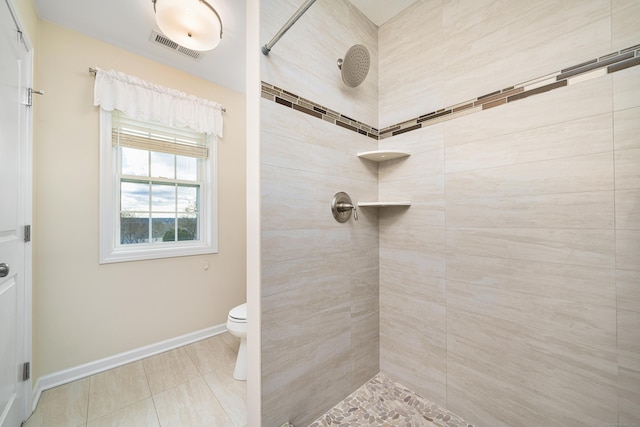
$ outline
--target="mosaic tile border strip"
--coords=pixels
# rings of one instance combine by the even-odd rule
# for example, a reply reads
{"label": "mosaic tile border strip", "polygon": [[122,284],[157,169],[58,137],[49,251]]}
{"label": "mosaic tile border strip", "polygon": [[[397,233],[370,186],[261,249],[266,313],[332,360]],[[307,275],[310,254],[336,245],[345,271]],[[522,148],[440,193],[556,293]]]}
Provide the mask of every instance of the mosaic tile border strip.
{"label": "mosaic tile border strip", "polygon": [[377,140],[379,133],[378,129],[334,111],[321,105],[263,81],[262,84],[262,97],[282,105],[302,112],[334,124]]}
{"label": "mosaic tile border strip", "polygon": [[309,427],[349,426],[426,427],[438,426],[443,427],[474,427],[461,418],[428,401],[405,387],[395,382],[383,374],[379,373],[368,382],[313,422]]}
{"label": "mosaic tile border strip", "polygon": [[640,44],[560,70],[554,73],[490,93],[407,120],[379,130],[371,126],[348,117],[300,96],[262,81],[262,97],[282,105],[305,113],[366,136],[376,140],[380,140],[473,113],[485,110],[569,85],[577,83],[636,66],[640,65]]}

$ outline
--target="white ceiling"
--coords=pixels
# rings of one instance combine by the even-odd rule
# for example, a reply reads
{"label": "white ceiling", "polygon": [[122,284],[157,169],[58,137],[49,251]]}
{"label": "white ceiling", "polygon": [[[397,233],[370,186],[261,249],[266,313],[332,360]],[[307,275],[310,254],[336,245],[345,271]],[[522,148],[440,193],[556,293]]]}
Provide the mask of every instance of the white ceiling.
{"label": "white ceiling", "polygon": [[[223,23],[223,36],[220,45],[197,61],[149,41],[152,29],[159,30],[155,21],[152,0],[34,0],[40,18],[103,41],[234,90],[240,92],[244,92],[245,60],[245,26],[246,2],[242,0],[210,0],[220,15]],[[381,25],[416,0],[349,0],[377,25]],[[93,66],[107,67],[107,64],[87,64],[87,68]]]}
{"label": "white ceiling", "polygon": [[380,26],[399,13],[415,2],[417,0],[348,0],[373,22],[376,26]]}

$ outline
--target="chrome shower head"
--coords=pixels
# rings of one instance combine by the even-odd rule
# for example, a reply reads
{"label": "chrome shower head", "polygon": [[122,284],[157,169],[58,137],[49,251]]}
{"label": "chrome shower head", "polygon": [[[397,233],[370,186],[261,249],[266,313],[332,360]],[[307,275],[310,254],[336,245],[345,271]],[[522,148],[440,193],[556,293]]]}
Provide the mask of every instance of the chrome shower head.
{"label": "chrome shower head", "polygon": [[370,57],[368,49],[362,45],[358,44],[351,47],[345,55],[344,59],[338,59],[338,67],[340,68],[343,82],[350,87],[357,87],[364,81],[369,71],[370,65]]}

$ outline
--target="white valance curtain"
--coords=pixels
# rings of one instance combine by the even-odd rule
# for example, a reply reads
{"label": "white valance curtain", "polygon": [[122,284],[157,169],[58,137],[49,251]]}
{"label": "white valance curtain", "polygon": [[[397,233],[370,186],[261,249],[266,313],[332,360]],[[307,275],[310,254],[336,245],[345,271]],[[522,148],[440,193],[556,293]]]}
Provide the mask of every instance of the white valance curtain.
{"label": "white valance curtain", "polygon": [[106,71],[96,68],[96,76],[94,88],[94,105],[98,106],[107,111],[118,110],[130,117],[138,120],[155,121],[167,126],[178,127],[188,127],[194,130],[219,137],[223,137],[222,105],[206,99],[201,98],[145,81],[137,77],[113,70]]}

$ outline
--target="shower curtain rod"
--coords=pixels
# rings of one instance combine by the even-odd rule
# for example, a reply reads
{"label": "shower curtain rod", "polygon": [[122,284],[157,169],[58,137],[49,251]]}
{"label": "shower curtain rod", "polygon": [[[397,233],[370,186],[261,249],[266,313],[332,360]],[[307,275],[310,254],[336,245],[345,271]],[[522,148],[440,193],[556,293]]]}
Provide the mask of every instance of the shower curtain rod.
{"label": "shower curtain rod", "polygon": [[[91,67],[89,67],[89,73],[94,74],[94,76],[97,72],[97,70],[95,68]],[[224,113],[226,113],[226,108],[222,107],[221,110]]]}
{"label": "shower curtain rod", "polygon": [[262,46],[261,50],[264,55],[268,55],[270,51],[273,47],[279,40],[291,27],[311,6],[316,0],[307,0],[296,12],[284,25],[275,35],[268,43]]}

